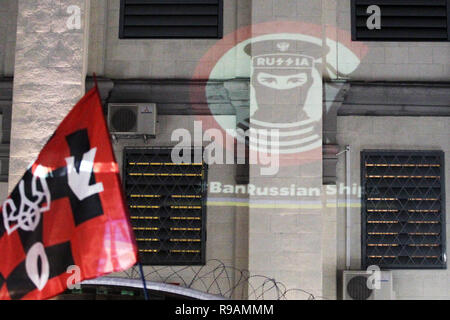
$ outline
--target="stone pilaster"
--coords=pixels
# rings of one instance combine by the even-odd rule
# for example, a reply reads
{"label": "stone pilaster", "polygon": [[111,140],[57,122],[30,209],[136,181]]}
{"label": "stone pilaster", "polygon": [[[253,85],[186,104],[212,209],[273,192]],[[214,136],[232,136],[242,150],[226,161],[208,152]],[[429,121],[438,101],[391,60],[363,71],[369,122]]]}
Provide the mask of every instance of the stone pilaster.
{"label": "stone pilaster", "polygon": [[26,0],[18,0],[19,4],[17,27],[17,34],[11,138],[11,152],[9,176],[9,189],[12,190],[25,171],[28,165],[35,159],[39,152],[62,120],[84,93],[84,87],[87,65],[87,55],[89,8],[89,0],[73,0],[69,1],[51,0],[30,1]]}
{"label": "stone pilaster", "polygon": [[[321,59],[323,55],[322,40],[323,35],[322,16],[322,1],[286,0],[257,0],[252,3],[253,42],[251,48],[252,63],[250,128],[256,130],[279,130],[279,171],[274,174],[265,174],[260,170],[267,165],[252,165],[250,172],[250,184],[255,190],[255,194],[249,197],[249,269],[252,276],[262,275],[276,279],[290,289],[303,289],[317,296],[322,296],[323,276],[322,238],[323,234],[322,173],[322,72]],[[299,291],[291,291],[286,298],[291,299],[307,299],[311,297]],[[261,152],[250,152],[252,163],[260,162]],[[250,149],[262,141],[259,137],[250,137]],[[260,27],[261,23],[268,23],[264,27]],[[275,295],[264,298],[277,298]],[[257,148],[261,150],[261,144]]]}

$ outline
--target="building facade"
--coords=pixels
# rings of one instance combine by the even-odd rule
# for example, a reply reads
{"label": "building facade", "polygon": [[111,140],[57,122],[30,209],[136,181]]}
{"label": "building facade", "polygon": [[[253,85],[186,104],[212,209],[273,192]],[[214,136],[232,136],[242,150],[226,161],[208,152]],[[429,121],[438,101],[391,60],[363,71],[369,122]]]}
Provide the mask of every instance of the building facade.
{"label": "building facade", "polygon": [[[373,0],[382,13],[369,13],[367,1],[305,0],[261,0],[175,1],[172,7],[152,1],[142,4],[117,0],[26,1],[22,0],[3,0],[0,9],[0,106],[2,111],[1,166],[1,193],[4,199],[69,110],[93,83],[93,74],[97,76],[106,114],[109,104],[157,104],[156,136],[114,139],[114,148],[124,176],[130,171],[129,151],[194,145],[211,151],[207,169],[205,207],[199,227],[206,236],[201,238],[199,266],[186,269],[195,250],[182,249],[176,264],[161,272],[170,274],[175,268],[186,280],[196,270],[220,261],[234,271],[225,277],[211,274],[224,288],[239,281],[238,270],[248,270],[252,285],[232,297],[260,298],[252,288],[261,286],[265,279],[275,279],[289,289],[284,297],[291,299],[323,298],[343,299],[343,270],[365,270],[371,265],[379,265],[382,270],[392,270],[392,281],[396,299],[450,299],[450,278],[446,258],[450,219],[444,217],[450,201],[447,191],[450,144],[450,57],[449,2],[437,0],[424,4],[385,5]],[[262,134],[240,139],[238,128]],[[236,155],[233,140],[243,145],[244,152]],[[378,16],[382,28],[368,27]],[[231,146],[224,141],[231,136]],[[184,242],[191,240],[184,232]]]}

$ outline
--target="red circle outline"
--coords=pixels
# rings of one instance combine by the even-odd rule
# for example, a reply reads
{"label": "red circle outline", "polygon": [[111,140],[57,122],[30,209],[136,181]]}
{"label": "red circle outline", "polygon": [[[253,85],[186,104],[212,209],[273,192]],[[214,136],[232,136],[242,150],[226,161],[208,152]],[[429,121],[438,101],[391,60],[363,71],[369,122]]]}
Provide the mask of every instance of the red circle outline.
{"label": "red circle outline", "polygon": [[[200,60],[194,72],[192,79],[194,83],[191,87],[190,93],[192,109],[194,110],[208,103],[206,95],[206,82],[202,90],[198,90],[198,80],[205,80],[204,75],[210,75],[218,62],[227,52],[242,42],[252,38],[272,34],[288,33],[305,35],[315,37],[323,40],[328,38],[342,44],[349,49],[361,60],[368,53],[368,48],[363,42],[353,42],[350,33],[341,29],[328,25],[323,26],[304,22],[292,21],[272,21],[243,27],[226,35],[213,46],[207,52]],[[322,158],[322,146],[313,150],[292,154],[280,154],[280,164],[285,166],[296,165],[317,160]],[[221,131],[224,136],[229,135],[215,119],[211,121],[207,121],[207,129],[217,129]],[[268,156],[265,154],[256,150],[251,150],[252,156]],[[205,119],[201,118],[204,126]]]}

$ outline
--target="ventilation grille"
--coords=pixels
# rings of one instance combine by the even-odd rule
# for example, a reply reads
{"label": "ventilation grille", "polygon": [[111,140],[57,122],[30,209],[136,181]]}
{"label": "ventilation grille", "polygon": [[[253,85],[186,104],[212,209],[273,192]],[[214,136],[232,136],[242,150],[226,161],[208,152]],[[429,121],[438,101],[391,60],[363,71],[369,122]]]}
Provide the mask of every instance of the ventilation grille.
{"label": "ventilation grille", "polygon": [[347,284],[347,293],[351,299],[356,300],[368,300],[371,295],[372,295],[373,291],[373,290],[368,288],[367,284],[368,278],[367,276],[356,276],[352,278],[351,278],[349,282]]}
{"label": "ventilation grille", "polygon": [[131,221],[137,240],[141,262],[148,265],[200,265],[205,263],[206,217],[207,168],[205,163],[194,163],[194,149],[191,153],[191,163],[174,164],[171,159],[171,149],[154,148],[150,149],[130,149],[126,148],[124,152],[124,172],[125,188],[131,217]]}
{"label": "ventilation grille", "polygon": [[363,243],[362,247],[363,267],[374,265],[385,268],[446,268],[445,245],[445,207],[444,174],[444,154],[440,152],[416,152],[406,151],[390,152],[364,151],[362,155],[362,191]]}
{"label": "ventilation grille", "polygon": [[138,123],[137,119],[138,107],[126,106],[128,107],[116,107],[111,109],[110,121],[111,131],[114,132],[137,132],[137,123]]}
{"label": "ventilation grille", "polygon": [[[352,0],[353,34],[353,40],[392,41],[446,41],[450,40],[448,21],[450,0]],[[367,26],[367,19],[371,14],[367,14],[367,8],[372,5],[378,5],[381,10],[381,29],[368,30]]]}
{"label": "ventilation grille", "polygon": [[221,38],[223,25],[223,0],[121,0],[120,38]]}

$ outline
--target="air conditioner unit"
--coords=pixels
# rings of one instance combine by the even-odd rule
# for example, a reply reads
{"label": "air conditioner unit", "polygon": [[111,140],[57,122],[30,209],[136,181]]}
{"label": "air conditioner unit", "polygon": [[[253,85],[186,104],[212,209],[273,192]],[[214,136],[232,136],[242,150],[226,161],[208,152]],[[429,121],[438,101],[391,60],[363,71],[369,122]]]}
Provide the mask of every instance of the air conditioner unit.
{"label": "air conditioner unit", "polygon": [[393,280],[391,271],[380,271],[379,281],[373,286],[369,286],[367,282],[370,276],[372,281],[374,276],[366,271],[344,271],[343,276],[343,300],[393,300],[395,296],[393,289]]}
{"label": "air conditioner unit", "polygon": [[111,133],[115,135],[126,136],[132,137],[137,135],[141,135],[155,137],[156,135],[157,109],[156,104],[152,103],[134,103],[120,104],[112,103],[108,105],[108,125]]}

